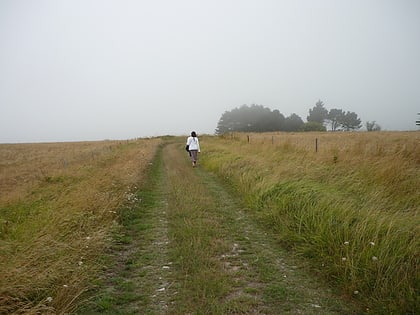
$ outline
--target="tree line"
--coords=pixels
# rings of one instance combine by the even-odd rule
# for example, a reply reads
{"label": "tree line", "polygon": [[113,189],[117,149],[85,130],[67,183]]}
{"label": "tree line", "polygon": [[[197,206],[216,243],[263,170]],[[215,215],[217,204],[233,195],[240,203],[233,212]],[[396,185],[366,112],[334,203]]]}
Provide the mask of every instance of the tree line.
{"label": "tree line", "polygon": [[[294,113],[286,118],[278,109],[272,110],[262,105],[253,104],[249,106],[245,105],[235,108],[230,111],[225,111],[222,115],[217,125],[216,134],[222,134],[233,131],[244,132],[259,132],[282,131],[326,131],[328,126],[333,131],[343,130],[347,131],[360,129],[362,127],[361,120],[356,113],[334,108],[329,110],[325,108],[324,103],[319,100],[314,107],[310,109],[307,118],[307,122],[304,122],[301,117]],[[366,127],[368,131],[373,131],[380,130],[380,126],[374,122],[366,122]]]}

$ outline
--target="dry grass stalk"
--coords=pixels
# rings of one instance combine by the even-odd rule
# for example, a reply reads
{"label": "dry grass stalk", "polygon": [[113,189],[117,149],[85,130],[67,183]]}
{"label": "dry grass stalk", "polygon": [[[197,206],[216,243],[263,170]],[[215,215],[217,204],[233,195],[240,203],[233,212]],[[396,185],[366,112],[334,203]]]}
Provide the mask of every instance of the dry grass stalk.
{"label": "dry grass stalk", "polygon": [[[263,134],[235,134],[217,138],[203,138],[203,164],[219,173],[241,193],[245,199],[271,227],[278,232],[283,243],[313,261],[314,265],[323,267],[321,272],[329,277],[347,293],[379,312],[411,312],[416,299],[415,284],[418,280],[419,216],[420,193],[420,132],[374,132],[338,133]],[[315,151],[315,139],[318,139],[318,152]]]}
{"label": "dry grass stalk", "polygon": [[97,258],[109,243],[108,238],[110,230],[118,226],[118,209],[126,202],[132,188],[142,180],[146,168],[151,162],[160,140],[155,138],[120,142],[116,141],[42,144],[0,145],[0,184],[1,188],[0,207],[1,220],[0,225],[0,268],[2,272],[0,283],[0,313],[24,312],[29,314],[38,312],[47,313],[61,313],[71,311],[79,297],[89,286],[88,281],[98,268],[102,268]]}

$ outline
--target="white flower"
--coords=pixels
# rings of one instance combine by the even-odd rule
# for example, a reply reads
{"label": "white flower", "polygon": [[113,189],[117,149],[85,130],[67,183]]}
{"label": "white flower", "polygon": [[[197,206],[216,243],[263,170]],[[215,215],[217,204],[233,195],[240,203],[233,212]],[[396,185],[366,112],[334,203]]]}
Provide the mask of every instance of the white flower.
{"label": "white flower", "polygon": [[346,261],[348,259],[346,257],[342,257],[342,261]]}
{"label": "white flower", "polygon": [[375,246],[375,243],[371,241],[369,244],[372,246]]}
{"label": "white flower", "polygon": [[357,291],[356,289],[353,293],[356,295],[360,294],[359,293],[358,289]]}
{"label": "white flower", "polygon": [[346,241],[345,240],[344,245],[349,245],[349,243],[350,242]]}
{"label": "white flower", "polygon": [[46,300],[48,303],[52,302],[53,298],[52,300],[52,297],[47,297]]}
{"label": "white flower", "polygon": [[373,261],[377,261],[378,259],[378,257],[374,256],[372,258]]}
{"label": "white flower", "polygon": [[79,266],[82,266],[83,264],[82,260],[81,262],[80,260],[78,263]]}
{"label": "white flower", "polygon": [[68,288],[68,285],[64,284],[63,286],[64,288]]}

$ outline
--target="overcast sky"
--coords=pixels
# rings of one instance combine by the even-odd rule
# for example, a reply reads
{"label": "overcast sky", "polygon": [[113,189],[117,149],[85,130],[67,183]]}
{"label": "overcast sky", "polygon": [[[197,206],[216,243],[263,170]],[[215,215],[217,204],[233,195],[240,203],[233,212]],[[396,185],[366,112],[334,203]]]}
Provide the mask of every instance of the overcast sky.
{"label": "overcast sky", "polygon": [[213,133],[222,114],[244,104],[257,104],[278,110],[286,116],[296,112],[305,122],[309,111],[320,99],[327,109],[335,108],[355,112],[363,122],[375,120],[384,130],[417,130],[415,123],[420,107],[420,1],[414,0],[139,0],[0,0],[0,142],[78,141],[82,140],[123,139],[171,134],[184,135],[195,129],[198,134]]}

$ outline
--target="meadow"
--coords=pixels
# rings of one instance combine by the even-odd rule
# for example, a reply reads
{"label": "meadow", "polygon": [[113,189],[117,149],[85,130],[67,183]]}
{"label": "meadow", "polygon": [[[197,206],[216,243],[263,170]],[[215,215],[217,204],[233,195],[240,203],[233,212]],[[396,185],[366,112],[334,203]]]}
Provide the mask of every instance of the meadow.
{"label": "meadow", "polygon": [[339,288],[351,299],[363,305],[368,312],[391,314],[415,314],[419,309],[419,290],[420,164],[420,132],[367,132],[348,133],[338,132],[334,133],[279,133],[253,134],[233,133],[218,137],[202,138],[202,162],[206,168],[218,174],[238,195],[242,196],[248,208],[267,229],[273,232],[278,241],[296,255],[308,261],[313,271],[326,279],[335,287]]}
{"label": "meadow", "polygon": [[161,141],[160,139],[137,139],[139,140],[66,143],[17,144],[0,144],[0,268],[2,272],[0,279],[0,313],[50,314],[57,313],[72,313],[84,292],[92,288],[96,273],[103,267],[102,254],[110,245],[110,233],[120,227],[118,217],[120,208],[133,197],[131,191],[136,189],[136,185],[142,181],[145,171],[150,164]]}
{"label": "meadow", "polygon": [[[227,198],[231,192],[244,201],[243,211],[266,232],[258,235],[268,237],[307,265],[312,274],[327,280],[332,288],[338,288],[347,300],[354,301],[370,314],[415,314],[419,308],[419,288],[420,132],[333,132],[312,133],[271,133],[257,134],[235,133],[218,136],[200,136],[201,150],[197,176],[216,177],[207,173],[215,173],[227,186],[226,194],[217,192]],[[204,232],[209,234],[234,235],[234,223],[225,231],[223,220],[214,225],[204,225],[223,217],[218,211],[227,212],[229,208],[214,207],[205,188],[185,177],[184,167],[191,166],[183,150],[184,138],[171,137],[170,141],[164,138],[72,143],[0,144],[0,287],[0,313],[51,314],[76,312],[79,306],[88,304],[93,288],[103,285],[98,276],[111,265],[105,254],[118,255],[114,237],[126,228],[128,214],[142,210],[147,214],[147,199],[143,190],[167,189],[171,207],[168,211],[169,236],[177,240],[166,250],[174,255],[172,260],[197,271],[202,288],[207,290],[210,282],[202,263],[195,265],[196,259],[186,259],[188,251],[196,258],[211,251],[203,249]],[[169,175],[161,181],[162,187],[151,186],[149,172],[153,163],[157,175],[163,167]],[[192,237],[183,238],[188,231],[185,224],[193,220],[197,214],[197,222],[193,224],[197,247],[191,247]],[[169,144],[171,155],[164,158],[167,164],[155,163],[163,144]],[[187,184],[201,188],[200,193],[190,196],[183,192]],[[197,290],[192,288],[187,295],[177,292],[176,299],[189,301]],[[149,292],[153,286],[147,281],[142,286],[146,292],[136,292],[136,298]],[[212,259],[212,278],[223,277]],[[151,252],[138,260],[147,265],[155,253]],[[140,221],[147,226],[143,232],[157,230],[153,223]],[[218,247],[224,242],[222,238],[209,244]],[[147,240],[156,241],[153,234],[140,236]],[[197,207],[185,207],[193,198]],[[124,214],[127,204],[136,206]],[[180,151],[185,159],[179,159],[175,147]],[[195,282],[183,281],[187,289]],[[173,230],[179,215],[178,230]],[[256,240],[249,239],[250,244],[256,245]],[[275,270],[269,273],[275,279]],[[224,277],[226,283],[234,280]]]}

